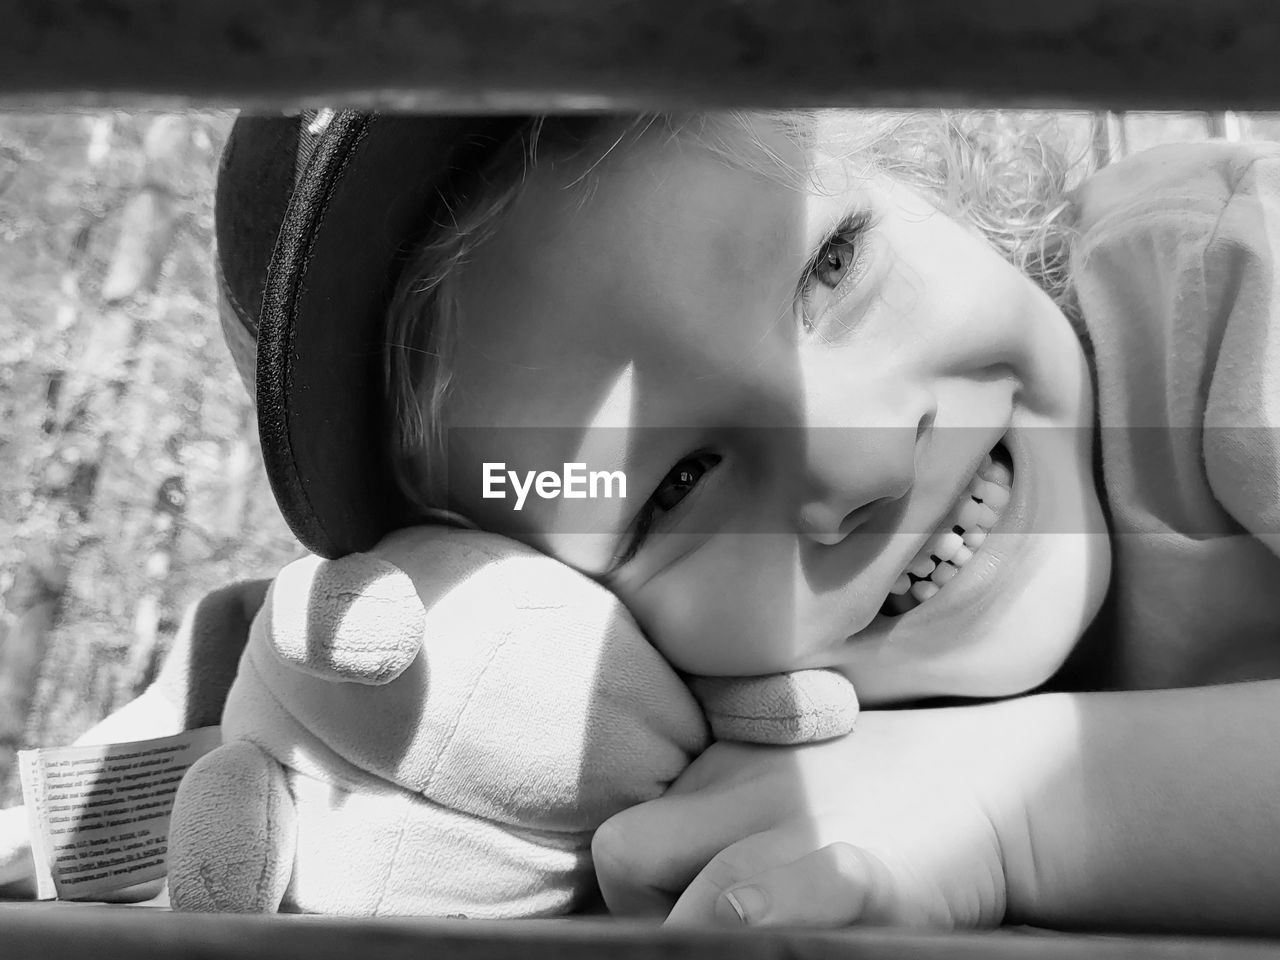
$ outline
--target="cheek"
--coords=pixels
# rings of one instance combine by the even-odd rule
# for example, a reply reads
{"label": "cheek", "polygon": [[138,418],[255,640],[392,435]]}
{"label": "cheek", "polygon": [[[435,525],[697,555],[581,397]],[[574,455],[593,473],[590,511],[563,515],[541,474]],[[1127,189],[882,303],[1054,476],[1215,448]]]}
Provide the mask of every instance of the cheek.
{"label": "cheek", "polygon": [[793,560],[779,549],[784,544],[762,536],[721,537],[638,590],[633,598],[623,597],[653,643],[675,668],[688,673],[711,676],[750,676],[792,669],[804,645],[797,629],[799,601]]}
{"label": "cheek", "polygon": [[883,292],[876,330],[887,337],[912,368],[935,375],[973,375],[998,368],[1010,369],[1021,378],[1038,378],[1042,372],[1043,314],[1056,312],[1035,284],[1002,259],[995,251],[951,222],[933,232],[925,223],[904,230],[892,241],[899,254]]}

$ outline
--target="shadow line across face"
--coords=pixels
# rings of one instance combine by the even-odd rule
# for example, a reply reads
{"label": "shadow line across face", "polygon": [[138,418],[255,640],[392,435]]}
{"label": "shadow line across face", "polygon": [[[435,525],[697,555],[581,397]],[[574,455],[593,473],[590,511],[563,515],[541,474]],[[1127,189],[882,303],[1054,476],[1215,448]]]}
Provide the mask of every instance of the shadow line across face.
{"label": "shadow line across face", "polygon": [[[521,197],[461,273],[457,351],[447,414],[449,504],[487,529],[514,536],[608,584],[675,668],[703,675],[752,675],[833,666],[852,678],[866,706],[934,696],[998,696],[1029,690],[1055,671],[1094,615],[1108,579],[1109,550],[1091,473],[1091,394],[1084,355],[1066,318],[1043,292],[968,228],[946,217],[909,189],[852,163],[805,153],[766,119],[755,119],[736,132],[740,164],[688,137],[652,130],[619,145],[591,169],[589,192],[567,189],[582,171],[535,167]],[[1008,464],[1008,497],[998,516],[983,514],[985,541],[924,601],[898,616],[886,602],[923,550],[952,527],[992,456]],[[483,496],[485,463],[519,474],[564,474],[567,464],[626,475],[627,497],[528,496],[523,502]],[[801,187],[794,171],[820,171]]]}

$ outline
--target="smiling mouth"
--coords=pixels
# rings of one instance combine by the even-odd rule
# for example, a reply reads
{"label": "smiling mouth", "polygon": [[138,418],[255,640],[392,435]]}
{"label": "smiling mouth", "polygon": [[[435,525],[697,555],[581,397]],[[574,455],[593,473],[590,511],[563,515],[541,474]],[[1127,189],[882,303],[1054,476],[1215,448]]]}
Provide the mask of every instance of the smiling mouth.
{"label": "smiling mouth", "polygon": [[991,529],[998,523],[1009,503],[1013,480],[1012,458],[1002,441],[987,453],[964,491],[948,513],[945,520],[896,579],[880,612],[887,617],[901,616],[933,599],[954,579],[982,545]]}

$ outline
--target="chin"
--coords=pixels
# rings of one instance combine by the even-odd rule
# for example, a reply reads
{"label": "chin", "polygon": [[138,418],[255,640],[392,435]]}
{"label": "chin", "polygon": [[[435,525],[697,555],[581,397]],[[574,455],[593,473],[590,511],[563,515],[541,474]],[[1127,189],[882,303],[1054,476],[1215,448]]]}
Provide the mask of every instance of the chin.
{"label": "chin", "polygon": [[1057,534],[1030,557],[1019,551],[1018,569],[1008,571],[1010,583],[985,606],[951,622],[930,624],[927,630],[903,632],[870,643],[855,641],[849,645],[847,660],[839,666],[853,682],[863,705],[876,707],[938,697],[999,698],[1023,694],[1045,683],[1060,669],[1100,609],[1110,577],[1110,544],[1106,534]]}

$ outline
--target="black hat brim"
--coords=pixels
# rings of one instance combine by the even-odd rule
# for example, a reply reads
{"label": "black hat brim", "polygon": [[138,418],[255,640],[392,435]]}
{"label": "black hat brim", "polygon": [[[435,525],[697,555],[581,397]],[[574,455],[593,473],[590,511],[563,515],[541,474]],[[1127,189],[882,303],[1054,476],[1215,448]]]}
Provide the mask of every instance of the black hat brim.
{"label": "black hat brim", "polygon": [[[307,549],[329,559],[368,549],[389,532],[414,520],[414,511],[394,482],[389,454],[392,429],[387,407],[384,367],[387,310],[407,255],[440,217],[444,186],[507,138],[518,120],[510,117],[402,116],[341,111],[333,115],[319,133],[282,135],[281,120],[239,119],[231,134],[219,180],[219,218],[278,219],[257,317],[257,412],[262,451],[273,492],[291,529]],[[241,249],[220,249],[224,275],[247,277],[240,285],[252,287],[255,261],[264,260],[256,233],[219,224],[220,243],[241,244]]]}

